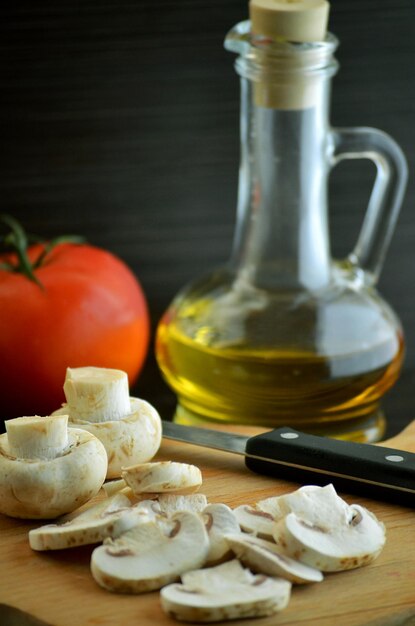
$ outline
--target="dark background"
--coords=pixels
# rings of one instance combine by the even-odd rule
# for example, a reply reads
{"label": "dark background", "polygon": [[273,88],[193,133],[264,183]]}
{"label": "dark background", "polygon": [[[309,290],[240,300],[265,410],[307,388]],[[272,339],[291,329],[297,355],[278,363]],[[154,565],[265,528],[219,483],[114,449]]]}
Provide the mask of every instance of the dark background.
{"label": "dark background", "polygon": [[[235,214],[239,149],[239,81],[233,69],[234,56],[223,49],[224,34],[236,23],[248,17],[246,0],[82,1],[16,0],[2,5],[0,23],[0,211],[10,213],[22,221],[29,231],[49,237],[70,231],[82,234],[93,244],[107,248],[123,258],[140,279],[148,298],[153,328],[177,290],[189,280],[226,261],[230,252]],[[342,69],[334,80],[331,121],[336,126],[368,125],[384,129],[399,142],[407,156],[411,176],[415,157],[415,3],[410,0],[333,0],[329,29],[342,41],[337,56]],[[415,247],[414,184],[412,177],[378,288],[401,318],[407,337],[407,354],[402,377],[385,399],[390,435],[415,416]],[[374,176],[373,165],[360,161],[341,164],[332,174],[330,186],[330,221],[333,256],[342,257],[354,246]],[[173,413],[174,399],[160,377],[151,352],[134,392],[154,403],[166,418]]]}

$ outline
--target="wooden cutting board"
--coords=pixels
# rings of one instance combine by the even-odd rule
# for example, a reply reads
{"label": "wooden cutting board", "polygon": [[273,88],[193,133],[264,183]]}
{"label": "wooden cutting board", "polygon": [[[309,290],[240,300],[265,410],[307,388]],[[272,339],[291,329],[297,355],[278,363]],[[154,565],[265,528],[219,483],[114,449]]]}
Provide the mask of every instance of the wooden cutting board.
{"label": "wooden cutting board", "polygon": [[[89,563],[92,546],[57,552],[34,553],[29,547],[27,533],[39,524],[6,518],[0,515],[0,604],[14,607],[53,626],[171,626],[177,623],[162,612],[158,591],[137,596],[117,595],[101,589],[90,576]],[[322,583],[294,588],[289,606],[279,614],[268,618],[234,621],[235,626],[286,626],[407,626],[415,624],[415,510],[342,494],[349,503],[357,502],[371,509],[385,525],[387,530],[387,543],[381,555],[373,564],[361,569],[328,575]],[[189,462],[199,465],[203,472],[204,482],[201,491],[206,494],[211,502],[223,502],[232,507],[294,490],[298,485],[253,474],[244,467],[243,457],[165,440],[156,459]],[[38,622],[27,622],[4,606],[0,606],[0,626],[14,626]]]}

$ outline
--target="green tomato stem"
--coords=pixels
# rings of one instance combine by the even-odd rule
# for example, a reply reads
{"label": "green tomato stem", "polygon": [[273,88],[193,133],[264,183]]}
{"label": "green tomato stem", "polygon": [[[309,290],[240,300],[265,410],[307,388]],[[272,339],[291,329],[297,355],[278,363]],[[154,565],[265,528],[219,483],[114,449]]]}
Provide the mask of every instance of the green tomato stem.
{"label": "green tomato stem", "polygon": [[[10,229],[9,233],[0,239],[6,247],[16,254],[17,260],[17,264],[7,263],[0,263],[0,270],[4,270],[22,274],[42,288],[44,287],[35,274],[35,270],[40,268],[44,263],[46,258],[53,248],[62,243],[81,243],[85,240],[81,237],[69,235],[57,237],[49,241],[45,241],[36,236],[28,236],[18,221],[9,215],[4,214],[0,216],[0,221],[7,225]],[[29,258],[28,253],[29,243],[35,242],[43,244],[43,249],[32,264]]]}

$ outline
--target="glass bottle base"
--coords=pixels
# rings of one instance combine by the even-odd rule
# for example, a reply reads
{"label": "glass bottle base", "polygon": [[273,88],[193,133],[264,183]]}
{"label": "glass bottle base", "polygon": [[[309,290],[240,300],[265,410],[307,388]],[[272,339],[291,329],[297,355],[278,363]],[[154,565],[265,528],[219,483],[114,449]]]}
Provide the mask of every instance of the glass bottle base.
{"label": "glass bottle base", "polygon": [[[374,443],[381,440],[384,435],[386,428],[386,421],[382,410],[379,408],[370,414],[356,418],[334,422],[323,422],[314,426],[286,423],[282,424],[274,424],[273,427],[291,426],[296,429],[312,434],[361,443]],[[212,420],[197,414],[179,403],[177,405],[173,421],[180,424],[184,425],[205,427],[208,426],[213,427],[223,425],[227,422]],[[231,425],[238,427],[236,423]]]}

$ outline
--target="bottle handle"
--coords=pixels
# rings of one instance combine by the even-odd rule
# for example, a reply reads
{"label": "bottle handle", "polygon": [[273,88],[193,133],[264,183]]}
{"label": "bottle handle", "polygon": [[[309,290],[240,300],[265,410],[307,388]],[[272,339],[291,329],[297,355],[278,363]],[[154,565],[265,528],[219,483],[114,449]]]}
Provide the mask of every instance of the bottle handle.
{"label": "bottle handle", "polygon": [[344,159],[368,159],[374,162],[377,169],[377,173],[364,219],[355,247],[347,257],[347,261],[355,268],[363,270],[366,280],[374,284],[378,279],[396,222],[402,202],[407,182],[407,166],[405,157],[400,147],[391,137],[382,131],[373,128],[363,127],[356,128],[337,128],[332,130],[333,150],[331,163],[332,167]]}

